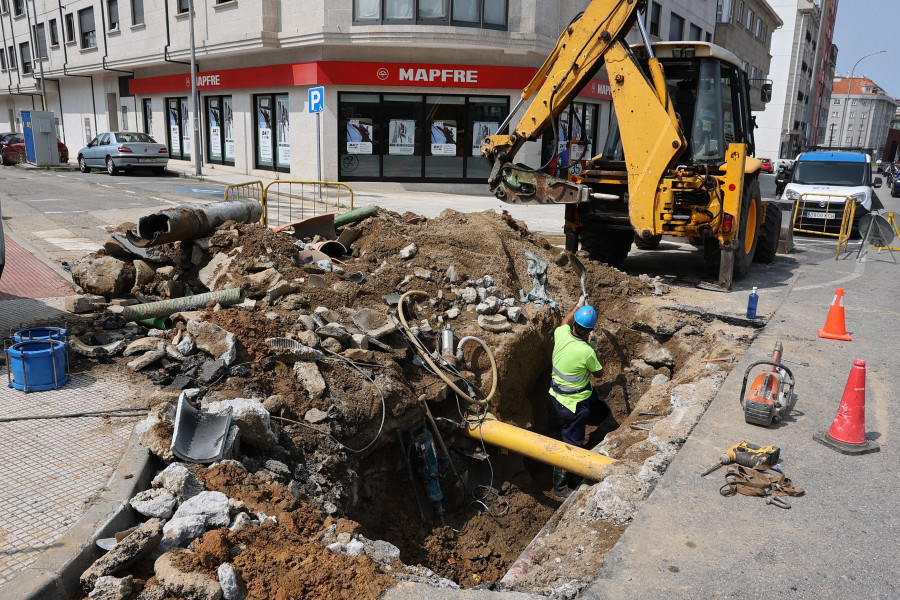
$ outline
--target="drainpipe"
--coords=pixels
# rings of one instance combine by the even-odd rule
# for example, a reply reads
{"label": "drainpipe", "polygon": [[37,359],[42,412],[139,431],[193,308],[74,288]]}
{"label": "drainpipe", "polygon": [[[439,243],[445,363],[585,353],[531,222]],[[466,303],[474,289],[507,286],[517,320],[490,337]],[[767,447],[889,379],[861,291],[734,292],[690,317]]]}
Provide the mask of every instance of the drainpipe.
{"label": "drainpipe", "polygon": [[[9,63],[7,63],[7,74],[9,82],[7,89],[8,93],[12,95],[12,70],[10,67]],[[3,43],[3,47],[2,49],[5,53],[8,43],[5,33],[5,28],[0,27],[0,32],[2,32]],[[12,124],[9,125],[12,127]]]}
{"label": "drainpipe", "polygon": [[[96,128],[97,118],[96,101],[93,76],[91,75],[81,75],[69,73],[67,69],[68,55],[65,42],[63,43],[64,57],[64,62],[63,73],[68,77],[76,77],[89,78],[91,82],[91,95],[95,130]],[[58,0],[58,8],[60,20],[63,28],[63,35],[65,35],[65,23],[63,11],[62,0]],[[85,144],[89,141],[88,139]]]}
{"label": "drainpipe", "polygon": [[[21,73],[17,61],[17,66],[16,71],[18,83],[16,85],[16,91],[12,91],[13,85],[9,65],[8,63],[8,72],[9,80],[8,93],[11,95],[31,96],[32,104],[32,109],[35,109],[34,95],[33,93],[21,92]],[[7,15],[10,26],[11,36],[13,33],[13,27],[12,10],[8,10]],[[13,58],[15,58],[15,53],[16,49],[14,35],[13,37]],[[5,35],[5,31],[3,31],[4,45],[5,45],[7,41]],[[14,123],[10,123],[10,127],[13,128]]]}
{"label": "drainpipe", "polygon": [[[43,58],[39,44],[39,41],[36,36],[36,24],[37,12],[34,4],[34,0],[31,0],[31,10],[29,10],[27,0],[25,4],[26,12],[26,19],[29,25],[29,38],[31,41],[31,48],[37,50],[36,57],[40,70],[42,106],[42,111],[47,111],[46,88],[44,77]],[[35,24],[32,25],[31,13],[33,12],[35,16]],[[32,66],[32,77],[34,77],[34,69]],[[35,53],[32,49],[32,56],[35,57]]]}
{"label": "drainpipe", "polygon": [[164,61],[176,64],[190,65],[191,62],[179,61],[169,58],[168,53],[169,46],[171,45],[170,34],[169,9],[169,2],[164,2],[166,30],[166,38],[167,42],[164,48]]}
{"label": "drainpipe", "polygon": [[[107,67],[106,63],[108,56],[108,32],[106,20],[107,12],[106,14],[105,6],[101,5],[101,16],[103,28],[104,53],[102,59],[102,67],[105,71],[125,73],[131,75],[134,79],[134,72],[130,71],[115,69]],[[137,110],[136,97],[132,94],[135,118],[137,118]]]}

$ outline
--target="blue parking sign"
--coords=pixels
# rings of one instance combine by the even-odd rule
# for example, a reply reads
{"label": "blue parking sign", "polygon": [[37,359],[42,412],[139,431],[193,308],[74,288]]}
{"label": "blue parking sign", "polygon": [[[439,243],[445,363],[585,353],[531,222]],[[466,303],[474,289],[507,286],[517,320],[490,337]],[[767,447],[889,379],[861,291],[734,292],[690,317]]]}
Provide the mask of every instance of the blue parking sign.
{"label": "blue parking sign", "polygon": [[308,91],[308,95],[309,113],[319,113],[324,111],[324,86],[320,86],[318,87],[310,88]]}

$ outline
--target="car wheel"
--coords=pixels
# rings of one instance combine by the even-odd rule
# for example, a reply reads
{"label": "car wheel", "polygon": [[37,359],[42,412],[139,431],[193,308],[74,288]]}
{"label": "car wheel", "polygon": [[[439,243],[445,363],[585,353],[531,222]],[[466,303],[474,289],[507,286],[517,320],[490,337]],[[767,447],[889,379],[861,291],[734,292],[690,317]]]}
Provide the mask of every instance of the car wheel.
{"label": "car wheel", "polygon": [[6,154],[4,152],[2,155],[2,165],[7,166],[13,165],[12,164],[7,158]]}
{"label": "car wheel", "polygon": [[153,169],[153,173],[157,176],[161,176],[165,175],[166,171],[165,167],[157,167]]}
{"label": "car wheel", "polygon": [[79,156],[78,159],[79,170],[83,173],[91,173],[91,167],[87,166],[85,158],[83,156]]}
{"label": "car wheel", "polygon": [[115,165],[111,157],[107,157],[106,162],[106,167],[107,173],[111,176],[116,176],[119,172],[118,168]]}

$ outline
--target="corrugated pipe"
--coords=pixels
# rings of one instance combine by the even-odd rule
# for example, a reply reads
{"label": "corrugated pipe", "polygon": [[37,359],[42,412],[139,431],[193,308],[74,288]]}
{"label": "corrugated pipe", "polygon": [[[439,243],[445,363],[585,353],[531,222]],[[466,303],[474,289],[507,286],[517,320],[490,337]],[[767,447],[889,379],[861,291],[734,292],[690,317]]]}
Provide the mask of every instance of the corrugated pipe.
{"label": "corrugated pipe", "polygon": [[149,319],[144,319],[137,322],[142,325],[149,328],[163,330],[167,330],[173,328],[173,321],[167,316],[160,317],[156,317]]}
{"label": "corrugated pipe", "polygon": [[242,223],[257,223],[262,215],[262,206],[257,200],[231,200],[206,205],[188,204],[165,210],[140,218],[137,225],[137,232],[127,231],[126,236],[128,241],[139,248],[143,248],[204,237],[210,234],[219,226],[230,220]]}
{"label": "corrugated pipe", "polygon": [[345,225],[361,221],[375,214],[377,210],[376,205],[367,205],[335,216],[334,221],[335,228]]}
{"label": "corrugated pipe", "polygon": [[244,295],[239,287],[186,297],[168,300],[135,305],[125,307],[120,316],[126,321],[142,321],[159,317],[165,317],[178,312],[194,310],[201,308],[211,303],[216,303],[226,306],[240,303],[244,301]]}

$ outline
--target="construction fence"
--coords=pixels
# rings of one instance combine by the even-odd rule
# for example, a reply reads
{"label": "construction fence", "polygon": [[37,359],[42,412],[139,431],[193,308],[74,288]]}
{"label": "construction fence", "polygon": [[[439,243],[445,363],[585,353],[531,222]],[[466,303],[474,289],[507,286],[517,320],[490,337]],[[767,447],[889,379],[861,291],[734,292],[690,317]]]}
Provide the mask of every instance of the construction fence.
{"label": "construction fence", "polygon": [[225,200],[236,200],[251,199],[259,201],[263,208],[261,223],[268,227],[286,227],[293,223],[312,217],[330,213],[338,214],[352,210],[354,206],[354,191],[345,183],[333,182],[277,180],[265,185],[260,181],[254,181],[228,186],[225,191]]}

